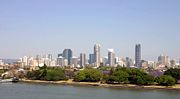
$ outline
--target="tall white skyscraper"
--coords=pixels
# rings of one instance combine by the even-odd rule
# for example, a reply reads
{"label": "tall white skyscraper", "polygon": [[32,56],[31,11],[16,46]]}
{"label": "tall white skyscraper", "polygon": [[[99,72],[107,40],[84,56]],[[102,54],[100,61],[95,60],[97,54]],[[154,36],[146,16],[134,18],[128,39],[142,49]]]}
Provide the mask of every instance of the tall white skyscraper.
{"label": "tall white skyscraper", "polygon": [[100,66],[100,44],[95,44],[94,49],[94,56],[95,62],[95,66],[98,67]]}
{"label": "tall white skyscraper", "polygon": [[108,60],[109,66],[115,66],[115,54],[114,49],[108,49]]}

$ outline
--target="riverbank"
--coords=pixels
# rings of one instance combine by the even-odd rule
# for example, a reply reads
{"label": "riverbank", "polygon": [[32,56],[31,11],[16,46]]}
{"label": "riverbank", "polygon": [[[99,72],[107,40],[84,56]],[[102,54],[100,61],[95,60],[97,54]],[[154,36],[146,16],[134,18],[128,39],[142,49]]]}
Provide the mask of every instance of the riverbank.
{"label": "riverbank", "polygon": [[131,84],[102,84],[99,82],[75,82],[71,79],[66,81],[49,81],[35,80],[31,80],[23,79],[19,82],[30,83],[39,83],[54,84],[68,85],[72,85],[85,86],[96,86],[100,87],[113,88],[128,88],[143,89],[160,89],[175,90],[180,90],[180,84],[176,84],[175,86],[167,86],[169,87],[165,86],[152,85],[148,86],[142,86]]}

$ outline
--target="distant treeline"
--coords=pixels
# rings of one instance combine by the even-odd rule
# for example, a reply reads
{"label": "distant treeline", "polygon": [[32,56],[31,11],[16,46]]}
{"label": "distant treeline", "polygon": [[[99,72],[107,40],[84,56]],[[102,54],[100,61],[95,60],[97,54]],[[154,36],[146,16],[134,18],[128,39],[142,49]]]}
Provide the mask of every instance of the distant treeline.
{"label": "distant treeline", "polygon": [[30,71],[26,74],[26,78],[34,80],[43,80],[52,81],[67,80],[71,78],[75,80],[73,81],[80,82],[98,82],[110,84],[128,84],[147,85],[155,85],[172,86],[176,84],[179,79],[180,81],[180,69],[168,69],[162,76],[156,77],[150,75],[144,71],[140,69],[132,68],[128,68],[120,67],[114,68],[102,67],[98,69],[88,68],[82,69],[84,70],[75,71],[71,72],[61,68],[55,67],[47,67],[46,65],[44,66],[39,68],[39,70],[31,71]]}

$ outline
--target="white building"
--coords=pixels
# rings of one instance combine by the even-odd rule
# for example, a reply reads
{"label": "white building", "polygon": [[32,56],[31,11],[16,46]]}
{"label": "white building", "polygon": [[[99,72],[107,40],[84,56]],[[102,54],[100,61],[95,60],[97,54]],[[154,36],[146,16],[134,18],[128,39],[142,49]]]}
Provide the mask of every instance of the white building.
{"label": "white building", "polygon": [[23,66],[28,66],[28,58],[29,57],[25,56],[22,58]]}
{"label": "white building", "polygon": [[3,60],[0,60],[0,66],[3,66],[4,64]]}
{"label": "white building", "polygon": [[72,67],[78,67],[78,58],[74,56],[72,58]]}
{"label": "white building", "polygon": [[100,51],[100,44],[95,44],[94,49],[94,54],[95,66],[98,67],[100,66],[100,58],[101,60]]}
{"label": "white building", "polygon": [[57,58],[57,66],[64,67],[64,58],[61,56]]}
{"label": "white building", "polygon": [[115,66],[115,54],[114,49],[108,49],[108,60],[109,66]]}

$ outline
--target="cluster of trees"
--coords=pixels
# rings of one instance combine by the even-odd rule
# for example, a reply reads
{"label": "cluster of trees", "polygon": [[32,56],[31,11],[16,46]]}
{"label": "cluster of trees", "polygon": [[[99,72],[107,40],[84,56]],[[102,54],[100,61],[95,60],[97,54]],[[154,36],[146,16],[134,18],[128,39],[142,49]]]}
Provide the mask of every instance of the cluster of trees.
{"label": "cluster of trees", "polygon": [[[165,72],[163,76],[157,77],[152,76],[140,69],[132,68],[124,68],[120,67],[114,68],[108,68],[102,67],[99,69],[87,68],[78,71],[71,75],[75,82],[97,82],[101,81],[102,83],[117,84],[131,84],[144,85],[148,85],[157,84],[165,86],[171,86],[176,84],[179,79],[180,81],[180,69],[170,69]],[[46,65],[44,66],[39,68],[39,70],[32,71],[27,73],[26,77],[29,79],[36,80],[59,81],[57,80],[67,80],[67,78],[64,70],[60,68],[56,68],[48,67]],[[108,71],[108,73],[104,73],[103,71]]]}
{"label": "cluster of trees", "polygon": [[154,84],[154,77],[147,74],[147,73],[140,69],[130,68],[116,68],[116,69],[112,71],[112,73],[106,80],[107,83],[128,83],[140,85],[149,85]]}
{"label": "cluster of trees", "polygon": [[172,67],[171,69],[169,69],[166,71],[165,71],[164,75],[168,75],[174,78],[175,78],[175,79],[177,83],[179,79],[180,81],[180,69],[176,68],[173,69]]}
{"label": "cluster of trees", "polygon": [[[83,70],[79,71],[75,74],[74,81],[83,82],[97,82],[99,81],[111,84],[129,84],[146,85],[150,85],[157,84],[165,86],[171,86],[176,84],[177,78],[178,80],[180,76],[179,75],[180,71],[179,71],[176,69],[170,69],[166,71],[164,75],[159,77],[155,77],[150,75],[144,71],[140,69],[132,68],[126,68],[119,67],[115,68],[111,68],[110,73],[108,74],[103,74],[100,70],[89,68],[87,68]],[[105,68],[102,69],[105,70]],[[109,68],[108,69],[109,71]]]}
{"label": "cluster of trees", "polygon": [[63,80],[67,80],[67,78],[63,69],[59,68],[47,67],[46,65],[42,67],[39,67],[39,70],[31,71],[28,72],[26,76],[26,78],[34,80],[41,80],[54,81]]}
{"label": "cluster of trees", "polygon": [[102,72],[100,70],[91,68],[87,68],[85,69],[80,71],[75,74],[74,81],[81,82],[97,82],[101,80],[102,76]]}
{"label": "cluster of trees", "polygon": [[171,76],[165,75],[158,77],[154,80],[160,85],[167,86],[171,86],[176,84],[176,83],[175,79]]}

